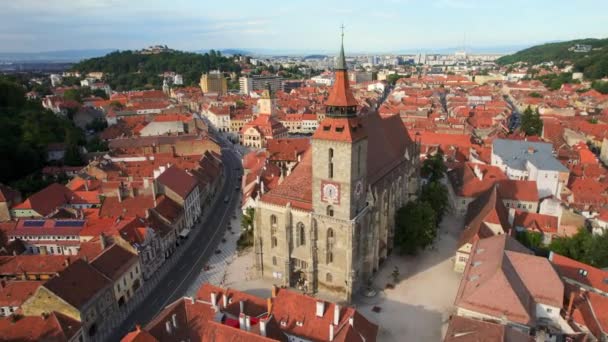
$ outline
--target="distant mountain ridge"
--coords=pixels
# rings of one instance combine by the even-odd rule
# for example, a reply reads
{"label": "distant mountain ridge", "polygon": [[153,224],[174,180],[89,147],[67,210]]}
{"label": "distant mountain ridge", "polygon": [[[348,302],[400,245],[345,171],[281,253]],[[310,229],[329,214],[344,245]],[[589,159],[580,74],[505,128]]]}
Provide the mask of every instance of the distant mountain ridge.
{"label": "distant mountain ridge", "polygon": [[[559,64],[567,62],[572,62],[574,66],[574,71],[583,72],[585,76],[590,79],[599,79],[608,76],[608,38],[606,39],[583,39],[560,42],[542,44],[525,49],[511,55],[501,57],[496,62],[502,65],[507,65],[522,62],[532,65],[548,62],[553,62]],[[578,45],[579,49],[573,49]],[[590,47],[589,51],[585,50]]]}
{"label": "distant mountain ridge", "polygon": [[109,53],[118,50],[116,49],[85,49],[81,50],[62,50],[38,52],[10,52],[0,53],[0,61],[29,61],[42,62],[40,61],[49,62],[78,62],[85,59],[104,56]]}

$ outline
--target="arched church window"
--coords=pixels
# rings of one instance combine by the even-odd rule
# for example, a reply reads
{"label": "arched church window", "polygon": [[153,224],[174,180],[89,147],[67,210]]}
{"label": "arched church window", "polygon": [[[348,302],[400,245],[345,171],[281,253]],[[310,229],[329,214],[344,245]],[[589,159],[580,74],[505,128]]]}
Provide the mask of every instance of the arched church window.
{"label": "arched church window", "polygon": [[330,148],[328,152],[328,178],[332,179],[333,177],[333,160],[334,152],[333,148]]}

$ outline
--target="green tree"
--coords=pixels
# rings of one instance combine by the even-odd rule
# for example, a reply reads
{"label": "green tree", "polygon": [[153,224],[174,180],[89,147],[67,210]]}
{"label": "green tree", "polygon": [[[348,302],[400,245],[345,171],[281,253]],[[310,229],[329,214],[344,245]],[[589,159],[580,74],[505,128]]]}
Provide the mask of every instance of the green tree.
{"label": "green tree", "polygon": [[395,242],[397,247],[402,254],[414,254],[432,244],[437,235],[437,220],[436,213],[428,202],[417,202],[410,202],[405,206],[398,210],[395,217],[395,225],[396,229]]}
{"label": "green tree", "polygon": [[439,223],[442,219],[448,208],[449,204],[448,194],[447,189],[444,185],[437,181],[426,183],[426,185],[422,189],[419,200],[429,203],[436,213],[437,220]]}
{"label": "green tree", "polygon": [[64,164],[70,166],[80,166],[84,165],[84,162],[80,153],[79,146],[75,144],[71,144],[66,147],[66,150],[64,158]]}
{"label": "green tree", "polygon": [[608,81],[594,81],[592,84],[592,88],[599,92],[603,94],[608,94]]}
{"label": "green tree", "polygon": [[535,251],[542,249],[544,247],[542,242],[543,238],[543,233],[525,230],[516,233],[516,239],[525,246]]}
{"label": "green tree", "polygon": [[440,151],[424,160],[421,171],[424,176],[428,178],[429,182],[436,182],[442,179],[447,169],[444,162],[443,153]]}
{"label": "green tree", "polygon": [[539,114],[538,109],[532,110],[529,105],[525,110],[521,117],[521,128],[527,136],[534,136],[532,135],[540,136],[542,133],[543,123],[541,119]]}
{"label": "green tree", "polygon": [[66,100],[70,100],[82,103],[82,98],[80,90],[76,89],[69,89],[64,92],[64,99]]}

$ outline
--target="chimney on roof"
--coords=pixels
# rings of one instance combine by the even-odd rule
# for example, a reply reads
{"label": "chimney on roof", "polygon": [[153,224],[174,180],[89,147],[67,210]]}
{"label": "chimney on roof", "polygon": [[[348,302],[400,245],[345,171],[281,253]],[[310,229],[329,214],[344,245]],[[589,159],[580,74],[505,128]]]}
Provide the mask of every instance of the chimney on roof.
{"label": "chimney on roof", "polygon": [[211,301],[211,305],[215,308],[216,307],[217,295],[215,292],[211,292],[210,297]]}
{"label": "chimney on roof", "polygon": [[483,174],[481,170],[477,164],[475,164],[473,168],[473,171],[476,177],[481,181],[483,180]]}
{"label": "chimney on roof", "polygon": [[264,337],[268,336],[267,335],[267,331],[266,330],[267,326],[267,322],[268,318],[261,318],[259,322],[260,335]]}
{"label": "chimney on roof", "polygon": [[340,316],[340,305],[336,304],[334,306],[334,311],[333,324],[337,326],[339,324]]}
{"label": "chimney on roof", "polygon": [[240,313],[239,316],[239,327],[241,330],[245,330],[245,315],[244,313]]}
{"label": "chimney on roof", "polygon": [[568,308],[565,316],[566,320],[569,320],[572,313],[573,305],[575,298],[577,293],[575,291],[571,291],[569,301]]}
{"label": "chimney on roof", "polygon": [[117,187],[117,197],[119,202],[122,202],[121,190],[120,186],[118,189]]}
{"label": "chimney on roof", "polygon": [[324,312],[325,308],[325,302],[320,300],[316,302],[316,316],[319,317],[323,317]]}
{"label": "chimney on roof", "polygon": [[354,316],[350,316],[348,321],[350,326],[353,327],[354,327]]}
{"label": "chimney on roof", "polygon": [[511,227],[513,227],[514,219],[516,210],[514,209],[516,208],[509,208],[508,217],[508,221]]}
{"label": "chimney on roof", "polygon": [[70,261],[69,257],[68,257],[64,259],[64,266],[67,267],[70,265]]}
{"label": "chimney on roof", "polygon": [[329,327],[329,340],[330,342],[333,341],[334,337],[334,324],[333,326],[330,322]]}
{"label": "chimney on roof", "polygon": [[250,331],[251,329],[251,317],[248,315],[246,315],[245,318],[245,327],[247,331]]}
{"label": "chimney on roof", "polygon": [[106,239],[105,241],[105,236],[102,232],[100,235],[99,241],[100,239],[100,243],[102,250],[106,250],[105,249],[107,246]]}
{"label": "chimney on roof", "polygon": [[535,151],[534,147],[530,146],[529,146],[527,151],[529,155],[530,154],[534,154],[535,152]]}
{"label": "chimney on roof", "polygon": [[228,304],[228,298],[226,294],[224,293],[222,297],[223,307],[226,308]]}
{"label": "chimney on roof", "polygon": [[239,303],[239,313],[241,313],[241,315],[244,311],[245,302],[242,299]]}
{"label": "chimney on roof", "polygon": [[277,292],[278,290],[277,286],[273,284],[271,290],[271,298],[275,298],[277,296]]}
{"label": "chimney on roof", "polygon": [[270,315],[272,311],[273,307],[273,303],[272,298],[267,298],[267,313]]}

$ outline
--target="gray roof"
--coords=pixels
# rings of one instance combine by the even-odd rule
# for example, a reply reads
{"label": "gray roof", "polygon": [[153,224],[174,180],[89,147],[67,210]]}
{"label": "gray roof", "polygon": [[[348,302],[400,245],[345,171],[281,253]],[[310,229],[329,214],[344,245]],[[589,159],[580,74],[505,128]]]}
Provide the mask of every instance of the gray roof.
{"label": "gray roof", "polygon": [[549,143],[531,142],[527,141],[500,139],[496,139],[493,143],[492,150],[494,154],[498,155],[509,168],[513,169],[522,170],[526,170],[526,161],[530,161],[536,168],[543,170],[550,170],[562,172],[568,172],[568,169],[557,160],[553,155],[553,146]]}

